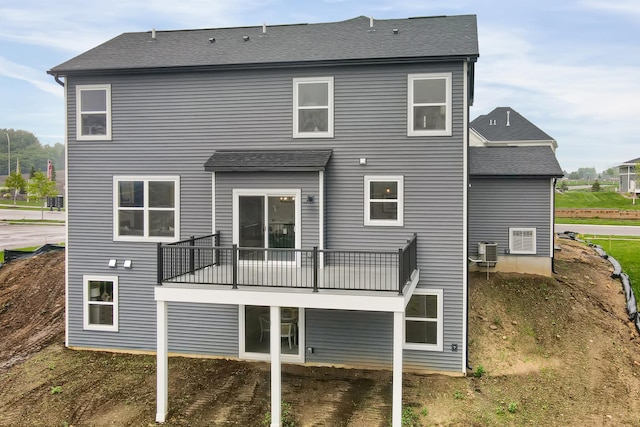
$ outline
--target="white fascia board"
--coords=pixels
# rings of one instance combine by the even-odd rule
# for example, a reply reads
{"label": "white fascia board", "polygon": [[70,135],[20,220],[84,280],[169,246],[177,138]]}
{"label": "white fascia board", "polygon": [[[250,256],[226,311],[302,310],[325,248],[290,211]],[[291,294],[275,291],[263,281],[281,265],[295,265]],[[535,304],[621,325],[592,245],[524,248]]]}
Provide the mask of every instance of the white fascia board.
{"label": "white fascia board", "polygon": [[188,285],[164,284],[154,288],[155,301],[184,302],[218,304],[274,306],[326,309],[372,311],[385,312],[404,312],[405,307],[419,279],[419,273],[415,277],[403,296],[393,292],[388,293],[365,291],[320,290],[313,293],[311,289],[299,289],[263,288],[243,286],[233,289],[229,286],[211,285]]}

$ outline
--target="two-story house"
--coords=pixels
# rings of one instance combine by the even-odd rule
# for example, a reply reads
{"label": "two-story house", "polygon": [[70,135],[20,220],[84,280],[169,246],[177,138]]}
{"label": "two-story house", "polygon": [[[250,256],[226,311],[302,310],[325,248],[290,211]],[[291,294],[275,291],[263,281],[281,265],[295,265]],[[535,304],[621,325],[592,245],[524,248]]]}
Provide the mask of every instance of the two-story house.
{"label": "two-story house", "polygon": [[280,362],[336,366],[393,367],[393,426],[400,426],[403,369],[464,374],[467,369],[467,255],[468,111],[473,99],[474,65],[478,57],[476,17],[462,16],[377,20],[364,17],[333,23],[125,33],[48,71],[66,90],[67,204],[68,208],[66,346],[76,349],[157,352],[158,373],[157,421],[164,421],[169,407],[167,359],[169,353],[271,361],[271,394],[273,426],[280,420]]}
{"label": "two-story house", "polygon": [[469,248],[469,258],[473,261],[471,269],[478,267],[495,271],[528,273],[551,276],[553,272],[554,246],[554,235],[555,181],[564,175],[555,155],[558,144],[554,139],[511,107],[497,107],[488,114],[479,116],[470,123],[469,150]]}
{"label": "two-story house", "polygon": [[635,159],[629,160],[617,166],[619,171],[619,191],[625,193],[632,193],[637,195],[640,191],[640,187],[637,183],[636,167],[640,162],[640,157]]}

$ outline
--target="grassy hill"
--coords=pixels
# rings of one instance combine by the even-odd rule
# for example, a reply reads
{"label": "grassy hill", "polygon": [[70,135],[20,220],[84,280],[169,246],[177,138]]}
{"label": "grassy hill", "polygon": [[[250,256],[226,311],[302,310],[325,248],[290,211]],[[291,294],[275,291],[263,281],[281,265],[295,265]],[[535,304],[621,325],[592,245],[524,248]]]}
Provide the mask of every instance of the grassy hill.
{"label": "grassy hill", "polygon": [[634,210],[640,210],[640,200],[637,200],[634,206],[631,199],[615,192],[602,192],[580,191],[569,191],[564,193],[556,193],[555,204],[555,208],[574,209],[594,208],[611,209]]}

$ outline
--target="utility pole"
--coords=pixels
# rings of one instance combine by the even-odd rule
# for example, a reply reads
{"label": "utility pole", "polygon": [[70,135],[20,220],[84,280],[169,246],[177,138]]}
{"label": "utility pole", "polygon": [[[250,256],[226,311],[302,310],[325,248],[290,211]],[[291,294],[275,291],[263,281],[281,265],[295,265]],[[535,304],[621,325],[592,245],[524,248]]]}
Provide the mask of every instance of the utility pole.
{"label": "utility pole", "polygon": [[7,175],[8,177],[11,173],[11,168],[10,149],[10,140],[8,132],[5,132],[6,138],[7,136],[8,146],[8,171]]}

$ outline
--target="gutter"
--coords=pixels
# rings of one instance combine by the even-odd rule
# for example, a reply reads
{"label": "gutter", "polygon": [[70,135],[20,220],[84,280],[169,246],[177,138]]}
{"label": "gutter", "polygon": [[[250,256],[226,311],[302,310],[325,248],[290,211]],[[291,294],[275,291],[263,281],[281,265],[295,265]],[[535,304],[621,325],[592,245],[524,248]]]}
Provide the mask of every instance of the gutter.
{"label": "gutter", "polygon": [[458,60],[463,60],[472,63],[477,61],[477,55],[455,55],[444,56],[418,57],[372,58],[363,58],[332,60],[308,61],[278,62],[250,63],[189,65],[165,66],[150,66],[138,68],[127,67],[119,68],[89,69],[66,69],[56,68],[46,72],[52,76],[76,74],[83,75],[139,74],[148,73],[184,72],[227,70],[267,69],[300,68],[334,66],[401,64],[432,63],[437,62],[454,62]]}
{"label": "gutter", "polygon": [[[55,73],[51,75],[53,75],[54,79],[60,86],[65,87],[65,83],[59,79],[59,74]],[[49,74],[51,74],[50,72]]]}

